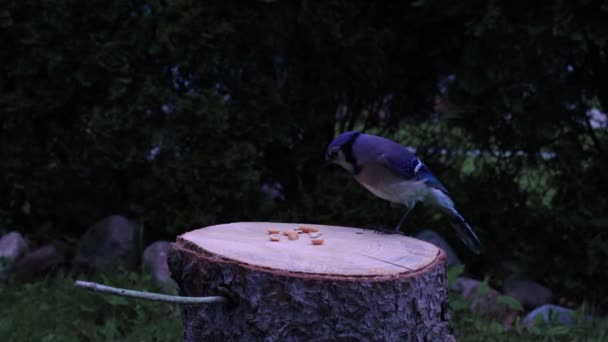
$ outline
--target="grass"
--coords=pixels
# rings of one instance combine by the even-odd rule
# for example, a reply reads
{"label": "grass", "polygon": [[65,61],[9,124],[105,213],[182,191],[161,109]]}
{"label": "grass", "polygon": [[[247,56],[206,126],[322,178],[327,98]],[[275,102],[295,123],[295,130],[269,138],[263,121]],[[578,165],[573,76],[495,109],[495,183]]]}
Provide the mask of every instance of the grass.
{"label": "grass", "polygon": [[[160,303],[97,294],[74,288],[73,284],[75,279],[72,275],[60,274],[28,284],[0,287],[0,335],[4,341],[179,341],[182,337],[182,331],[179,307]],[[134,273],[119,272],[110,276],[99,275],[86,278],[90,280],[121,287],[157,292],[160,290],[150,278]]]}
{"label": "grass", "polygon": [[537,322],[533,327],[525,327],[518,318],[507,331],[500,320],[471,314],[468,309],[468,304],[464,303],[462,298],[452,294],[450,301],[450,305],[452,309],[452,326],[454,330],[455,336],[458,341],[490,341],[494,342],[509,341],[541,341],[596,342],[608,341],[608,321],[590,320],[584,308],[575,311],[575,324],[570,326],[560,325],[554,317],[550,323]]}
{"label": "grass", "polygon": [[[0,287],[0,335],[3,341],[179,341],[183,338],[179,306],[98,294],[73,288],[74,276],[69,274],[58,274],[29,284]],[[583,310],[578,314],[577,324],[568,327],[554,323],[536,326],[530,329],[524,329],[517,320],[512,328],[506,333],[500,321],[474,315],[469,312],[467,303],[460,297],[452,294],[450,301],[452,316],[452,325],[458,341],[608,341],[608,322],[599,323],[588,320]],[[91,281],[95,281],[114,286],[156,292],[160,290],[150,278],[134,273],[118,272],[109,276],[100,275],[85,277]]]}
{"label": "grass", "polygon": [[[510,324],[506,324],[506,315],[501,315],[497,318],[472,314],[469,308],[471,304],[460,295],[455,293],[450,293],[449,299],[452,317],[452,324],[457,340],[462,341],[491,341],[495,342],[508,341],[581,341],[589,342],[599,341],[608,341],[608,320],[590,319],[589,309],[585,304],[573,313],[575,324],[568,326],[559,323],[556,317],[552,317],[547,324],[541,317],[531,326],[522,325],[520,314],[524,311],[522,306],[514,297],[499,295],[495,301],[502,304],[506,311],[511,312],[515,317]],[[465,265],[458,265],[448,269],[448,282],[451,286],[462,273]],[[487,279],[477,289],[476,296],[483,296],[490,290]]]}

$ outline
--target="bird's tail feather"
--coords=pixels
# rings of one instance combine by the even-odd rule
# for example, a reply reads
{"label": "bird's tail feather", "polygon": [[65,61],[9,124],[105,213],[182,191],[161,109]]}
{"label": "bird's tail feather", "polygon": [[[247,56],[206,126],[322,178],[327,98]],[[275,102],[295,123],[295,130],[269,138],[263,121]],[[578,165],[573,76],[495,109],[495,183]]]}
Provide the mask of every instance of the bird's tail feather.
{"label": "bird's tail feather", "polygon": [[483,250],[483,246],[475,233],[470,226],[458,212],[453,208],[448,214],[450,218],[450,222],[453,227],[456,231],[461,240],[468,246],[470,250],[476,254],[481,254]]}

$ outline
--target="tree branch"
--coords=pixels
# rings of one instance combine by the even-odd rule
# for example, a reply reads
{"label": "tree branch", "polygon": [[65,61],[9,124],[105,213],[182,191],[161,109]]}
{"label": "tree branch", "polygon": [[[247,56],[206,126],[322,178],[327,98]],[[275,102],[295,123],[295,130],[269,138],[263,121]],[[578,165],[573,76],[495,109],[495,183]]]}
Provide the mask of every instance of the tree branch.
{"label": "tree branch", "polygon": [[75,285],[77,287],[97,292],[106,293],[119,296],[131,297],[141,299],[184,305],[182,304],[196,304],[219,303],[224,303],[228,302],[228,298],[221,296],[197,297],[187,297],[167,295],[162,294],[130,290],[107,286],[91,282],[76,280]]}
{"label": "tree branch", "polygon": [[592,141],[595,146],[597,152],[598,152],[603,155],[603,149],[599,140],[591,124],[589,116],[585,116],[584,121],[585,119],[585,124],[588,134],[590,137]]}

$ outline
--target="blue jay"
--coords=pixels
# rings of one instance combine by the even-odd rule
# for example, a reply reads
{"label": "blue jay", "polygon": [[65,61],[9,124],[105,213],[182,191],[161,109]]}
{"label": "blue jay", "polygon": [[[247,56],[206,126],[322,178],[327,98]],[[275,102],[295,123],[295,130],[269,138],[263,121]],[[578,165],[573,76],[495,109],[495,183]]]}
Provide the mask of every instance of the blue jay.
{"label": "blue jay", "polygon": [[438,208],[449,217],[451,223],[464,243],[474,252],[478,255],[482,250],[482,245],[472,229],[458,212],[446,189],[422,162],[404,146],[385,138],[379,136],[364,134],[357,131],[349,131],[339,135],[328,146],[326,156],[328,162],[338,164],[352,174],[359,183],[376,196],[391,202],[405,205],[407,209],[394,230],[398,232],[406,218],[417,202],[426,202]]}

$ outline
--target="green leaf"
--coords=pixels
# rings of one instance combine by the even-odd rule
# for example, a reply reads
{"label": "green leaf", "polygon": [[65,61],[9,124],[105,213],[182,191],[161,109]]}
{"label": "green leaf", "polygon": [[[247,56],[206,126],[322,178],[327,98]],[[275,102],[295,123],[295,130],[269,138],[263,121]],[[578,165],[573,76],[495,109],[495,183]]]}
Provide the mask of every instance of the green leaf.
{"label": "green leaf", "polygon": [[488,278],[485,278],[483,282],[482,281],[477,289],[476,294],[479,296],[487,294],[490,292],[490,287],[488,282]]}
{"label": "green leaf", "polygon": [[560,336],[567,335],[572,329],[571,327],[564,325],[555,325],[557,326],[553,326],[546,330],[546,332],[545,332],[547,336]]}
{"label": "green leaf", "polygon": [[470,305],[465,299],[460,296],[456,296],[458,297],[451,298],[450,301],[450,308],[455,311],[463,311],[468,310],[468,309]]}
{"label": "green leaf", "polygon": [[493,320],[490,324],[489,328],[490,332],[497,335],[500,334],[504,331],[504,329],[503,325],[498,322],[494,321]]}
{"label": "green leaf", "polygon": [[465,265],[461,264],[453,266],[449,268],[447,273],[448,283],[449,286],[454,284],[460,275],[462,275],[464,271],[465,267]]}
{"label": "green leaf", "polygon": [[524,309],[520,302],[518,300],[511,296],[503,295],[501,295],[497,297],[496,301],[499,303],[504,304],[508,307],[513,310],[519,311],[523,311]]}

